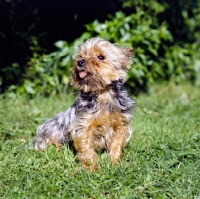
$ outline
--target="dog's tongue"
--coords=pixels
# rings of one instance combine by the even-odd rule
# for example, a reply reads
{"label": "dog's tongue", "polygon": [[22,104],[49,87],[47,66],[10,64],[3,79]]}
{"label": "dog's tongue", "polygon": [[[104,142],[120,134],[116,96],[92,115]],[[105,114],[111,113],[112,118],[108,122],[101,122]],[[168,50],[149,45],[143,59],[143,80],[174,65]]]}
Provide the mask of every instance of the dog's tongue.
{"label": "dog's tongue", "polygon": [[80,71],[79,74],[80,78],[82,78],[82,79],[86,77],[87,75],[87,71]]}

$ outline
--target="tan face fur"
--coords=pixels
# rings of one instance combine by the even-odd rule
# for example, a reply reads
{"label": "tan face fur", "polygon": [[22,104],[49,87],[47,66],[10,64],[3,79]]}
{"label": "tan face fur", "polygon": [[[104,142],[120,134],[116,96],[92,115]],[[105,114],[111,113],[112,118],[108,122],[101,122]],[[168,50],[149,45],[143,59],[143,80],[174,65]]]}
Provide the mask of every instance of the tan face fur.
{"label": "tan face fur", "polygon": [[131,66],[132,62],[132,58],[134,50],[133,48],[122,49],[111,43],[100,38],[91,38],[81,45],[78,53],[74,61],[74,64],[72,70],[72,74],[71,85],[75,86],[79,89],[85,92],[96,91],[104,90],[112,81],[121,79],[124,80],[127,74],[127,73]]}

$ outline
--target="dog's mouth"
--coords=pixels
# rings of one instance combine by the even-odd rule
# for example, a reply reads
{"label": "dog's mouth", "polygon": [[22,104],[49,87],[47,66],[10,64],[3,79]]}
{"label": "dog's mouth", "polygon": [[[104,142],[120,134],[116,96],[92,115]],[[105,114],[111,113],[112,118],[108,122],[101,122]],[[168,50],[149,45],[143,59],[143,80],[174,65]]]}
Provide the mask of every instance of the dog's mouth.
{"label": "dog's mouth", "polygon": [[82,80],[83,79],[88,75],[88,72],[84,70],[80,71],[79,72],[79,76]]}

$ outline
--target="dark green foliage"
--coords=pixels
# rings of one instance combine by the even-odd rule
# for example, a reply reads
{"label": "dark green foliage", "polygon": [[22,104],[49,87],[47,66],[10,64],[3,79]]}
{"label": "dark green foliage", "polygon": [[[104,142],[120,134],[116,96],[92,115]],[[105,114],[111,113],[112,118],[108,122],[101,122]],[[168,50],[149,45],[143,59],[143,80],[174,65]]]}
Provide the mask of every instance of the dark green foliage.
{"label": "dark green foliage", "polygon": [[19,83],[23,73],[25,73],[26,63],[31,55],[29,48],[32,44],[34,35],[37,35],[37,39],[39,39],[41,35],[40,30],[35,28],[37,24],[39,18],[38,13],[39,6],[37,1],[32,1],[10,0],[4,0],[0,2],[0,62],[0,92],[4,91],[10,85]]}
{"label": "dark green foliage", "polygon": [[173,35],[175,40],[183,44],[185,42],[193,43],[194,42],[198,42],[199,44],[200,34],[200,1],[198,0],[189,0],[191,1],[185,0],[178,1],[168,0],[160,0],[161,3],[165,5],[165,11],[159,16],[159,20],[166,19],[169,25],[169,29],[170,31]]}
{"label": "dark green foliage", "polygon": [[[0,92],[4,92],[11,85],[20,85],[27,67],[27,63],[30,59],[32,55],[31,49],[36,39],[40,47],[40,51],[33,51],[35,52],[47,54],[57,49],[52,44],[59,40],[65,40],[72,43],[85,29],[84,24],[92,22],[96,18],[104,21],[108,13],[114,13],[122,8],[122,3],[118,0],[108,0],[97,1],[89,0],[85,1],[79,0],[70,1],[64,0],[1,0],[0,3]],[[102,4],[103,6],[99,9]]]}
{"label": "dark green foliage", "polygon": [[[84,34],[79,38],[73,42],[75,43],[69,44],[65,41],[57,41],[55,44],[58,50],[52,53],[48,54],[39,55],[37,52],[33,52],[33,56],[28,63],[28,66],[23,80],[21,86],[12,86],[8,89],[11,91],[16,91],[20,93],[25,93],[33,95],[37,94],[43,94],[48,95],[51,93],[57,93],[66,92],[70,80],[71,68],[73,64],[73,59],[75,55],[77,49],[74,47],[77,47],[91,35],[87,34]],[[37,47],[37,42],[35,44]]]}
{"label": "dark green foliage", "polygon": [[[86,30],[82,35],[73,42],[59,41],[55,43],[57,50],[52,53],[42,54],[36,37],[31,37],[31,44],[30,48],[33,53],[32,57],[25,68],[23,68],[24,72],[18,69],[22,66],[16,63],[6,69],[8,78],[11,73],[10,71],[18,71],[18,73],[24,75],[20,82],[20,86],[11,86],[8,91],[17,91],[21,93],[37,94],[45,94],[61,92],[65,92],[68,87],[73,60],[77,47],[89,37],[99,36],[114,43],[118,43],[121,47],[133,46],[135,50],[134,62],[127,78],[127,84],[131,91],[135,93],[139,91],[148,89],[148,84],[158,80],[168,80],[172,78],[178,83],[186,80],[190,80],[197,85],[200,85],[200,46],[199,37],[200,33],[198,20],[200,20],[199,8],[200,0],[195,0],[184,4],[163,0],[161,4],[156,0],[150,1],[128,0],[124,1],[124,7],[132,8],[131,13],[133,13],[128,15],[120,11],[113,15],[109,15],[107,20],[103,22],[95,21],[85,26]],[[177,9],[181,12],[176,13]]]}

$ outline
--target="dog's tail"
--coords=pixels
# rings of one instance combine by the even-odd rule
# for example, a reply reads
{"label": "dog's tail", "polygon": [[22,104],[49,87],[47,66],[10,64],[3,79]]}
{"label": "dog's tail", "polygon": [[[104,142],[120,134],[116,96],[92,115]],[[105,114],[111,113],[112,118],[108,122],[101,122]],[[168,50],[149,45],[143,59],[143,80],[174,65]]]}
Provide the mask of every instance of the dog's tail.
{"label": "dog's tail", "polygon": [[55,117],[48,120],[37,128],[37,136],[34,141],[34,145],[36,150],[44,151],[51,143],[57,145],[55,146],[60,147],[64,144],[65,144],[69,142],[69,138],[70,136],[68,131],[67,133],[67,131],[69,127],[74,121],[76,117],[76,113],[75,108],[76,107],[72,106],[64,112],[62,112],[56,115]]}

